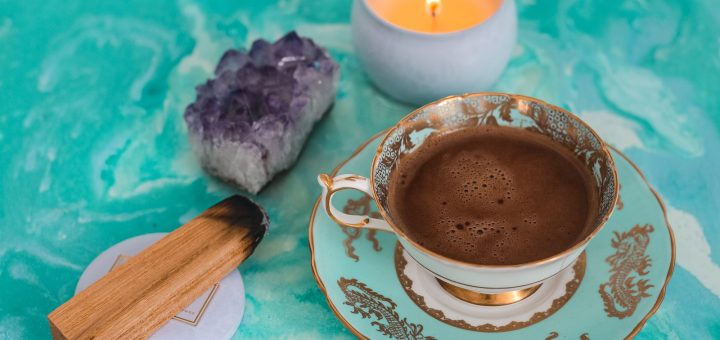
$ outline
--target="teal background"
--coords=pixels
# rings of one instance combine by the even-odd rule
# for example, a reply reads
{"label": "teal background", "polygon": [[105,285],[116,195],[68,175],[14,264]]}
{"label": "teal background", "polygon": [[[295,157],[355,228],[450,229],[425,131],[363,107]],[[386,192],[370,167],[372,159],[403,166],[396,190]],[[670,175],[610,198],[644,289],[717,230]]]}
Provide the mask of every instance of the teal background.
{"label": "teal background", "polygon": [[[370,135],[392,124],[413,108],[387,98],[370,86],[353,53],[349,22],[351,2],[339,0],[215,1],[0,1],[0,338],[48,338],[46,315],[71,296],[82,270],[104,249],[127,238],[145,233],[172,230],[236,189],[205,176],[189,148],[181,112],[194,98],[194,86],[207,78],[225,48],[247,46],[256,38],[274,39],[293,29],[327,47],[341,65],[342,78],[336,105],[314,130],[296,166],[279,176],[257,197],[271,215],[272,230],[250,260],[241,267],[248,294],[245,318],[235,337],[252,338],[295,337],[347,338],[351,336],[332,315],[311,275],[307,242],[307,220],[318,189],[314,176],[329,171]],[[535,96],[580,114],[610,142],[632,157],[668,203],[668,215],[677,235],[677,269],[663,305],[638,338],[720,338],[720,235],[718,231],[720,146],[720,40],[720,6],[715,0],[671,1],[579,1],[519,0],[519,42],[508,68],[492,90]]]}

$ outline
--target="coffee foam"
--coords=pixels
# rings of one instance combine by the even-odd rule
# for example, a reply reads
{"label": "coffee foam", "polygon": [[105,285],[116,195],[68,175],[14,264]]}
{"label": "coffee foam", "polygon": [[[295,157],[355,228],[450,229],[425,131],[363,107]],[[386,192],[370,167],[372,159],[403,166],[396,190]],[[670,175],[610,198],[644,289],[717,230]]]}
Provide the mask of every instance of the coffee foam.
{"label": "coffee foam", "polygon": [[[560,150],[541,136],[534,136],[513,128],[476,128],[468,132],[463,130],[438,137],[432,136],[417,150],[403,157],[391,183],[390,198],[390,211],[410,236],[427,248],[456,259],[485,264],[499,264],[520,263],[552,255],[577,240],[586,231],[588,203],[597,202],[596,198],[587,200],[587,182],[579,168],[583,165],[567,151]],[[552,186],[560,187],[559,192],[567,197],[554,197],[565,206],[543,203],[543,192],[552,191]],[[545,177],[554,174],[542,174],[537,167],[546,167],[560,177],[544,182]],[[582,212],[566,213],[563,208],[582,210]],[[398,197],[407,197],[407,202],[399,203]],[[528,171],[533,172],[536,178],[528,178]]]}

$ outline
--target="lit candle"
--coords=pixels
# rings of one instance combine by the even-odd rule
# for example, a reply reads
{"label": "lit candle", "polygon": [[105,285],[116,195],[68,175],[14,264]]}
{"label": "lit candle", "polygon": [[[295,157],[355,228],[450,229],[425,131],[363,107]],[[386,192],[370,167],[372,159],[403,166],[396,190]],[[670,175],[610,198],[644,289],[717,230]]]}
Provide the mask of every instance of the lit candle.
{"label": "lit candle", "polygon": [[502,0],[367,0],[368,6],[378,15],[394,25],[417,32],[434,33],[442,33],[459,31],[467,29],[485,21],[497,11],[501,4]]}
{"label": "lit candle", "polygon": [[509,59],[516,40],[517,20],[514,0],[355,0],[352,15],[352,27],[355,52],[370,78],[379,88],[394,98],[413,104],[423,104],[448,95],[487,90],[501,74]]}

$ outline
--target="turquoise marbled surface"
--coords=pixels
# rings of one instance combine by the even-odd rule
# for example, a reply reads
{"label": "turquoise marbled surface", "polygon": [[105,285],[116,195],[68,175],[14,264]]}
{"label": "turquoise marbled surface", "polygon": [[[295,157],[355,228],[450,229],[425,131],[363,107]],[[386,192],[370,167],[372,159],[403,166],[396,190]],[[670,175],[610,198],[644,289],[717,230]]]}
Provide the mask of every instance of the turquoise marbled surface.
{"label": "turquoise marbled surface", "polygon": [[[307,220],[318,189],[314,175],[330,170],[368,137],[391,124],[412,109],[382,95],[369,85],[353,54],[349,23],[349,0],[280,1],[17,1],[0,0],[0,338],[48,338],[47,314],[71,296],[83,268],[104,249],[127,238],[148,232],[170,231],[236,189],[205,176],[189,148],[182,118],[183,109],[194,97],[194,85],[205,80],[225,48],[247,46],[255,38],[275,39],[292,28],[326,46],[342,65],[342,78],[337,102],[331,112],[318,124],[295,167],[282,174],[257,197],[271,215],[272,229],[255,254],[241,269],[248,293],[245,317],[236,338],[347,338],[352,337],[333,316],[311,274],[307,241]],[[579,113],[607,139],[635,160],[664,198],[677,240],[677,267],[663,305],[638,338],[720,338],[720,203],[717,170],[720,166],[720,5],[714,0],[674,1],[581,1],[520,0],[519,43],[508,68],[493,90],[536,96]]]}

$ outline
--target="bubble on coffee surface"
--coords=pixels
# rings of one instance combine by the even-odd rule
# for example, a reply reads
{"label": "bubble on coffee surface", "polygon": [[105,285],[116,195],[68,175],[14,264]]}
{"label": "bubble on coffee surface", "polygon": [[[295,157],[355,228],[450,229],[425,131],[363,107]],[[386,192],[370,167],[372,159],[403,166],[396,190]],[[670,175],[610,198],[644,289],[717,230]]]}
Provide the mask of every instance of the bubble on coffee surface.
{"label": "bubble on coffee surface", "polygon": [[[513,199],[513,195],[516,191],[512,179],[512,173],[504,168],[498,161],[493,158],[487,157],[478,157],[478,155],[467,152],[461,153],[455,157],[448,155],[444,155],[443,160],[442,171],[450,174],[449,185],[455,188],[455,195],[461,198],[463,204],[476,206],[481,205],[485,206],[502,205],[508,201]],[[443,201],[445,206],[448,201]]]}
{"label": "bubble on coffee surface", "polygon": [[[516,234],[517,228],[510,227],[508,221],[501,219],[491,219],[472,217],[463,219],[451,217],[446,215],[441,218],[432,227],[436,234],[436,246],[441,247],[454,246],[456,250],[460,250],[467,256],[474,256],[479,252],[481,253],[490,251],[489,255],[495,258],[502,259],[504,253],[516,245],[520,245],[516,238]],[[493,246],[484,251],[478,247],[486,247],[489,245]]]}
{"label": "bubble on coffee surface", "polygon": [[[530,212],[523,213],[527,217],[523,220],[524,224],[512,223],[508,220],[478,216],[470,216],[466,218],[457,218],[455,210],[448,207],[448,200],[452,201],[455,208],[458,204],[479,210],[501,210],[506,203],[521,204],[523,197],[516,194],[516,190],[510,171],[506,170],[495,159],[488,159],[478,160],[465,156],[450,160],[443,166],[451,176],[447,184],[449,188],[454,188],[454,197],[439,200],[440,204],[436,213],[442,217],[433,225],[433,229],[442,235],[436,244],[438,248],[454,247],[464,253],[466,257],[476,257],[479,253],[486,257],[490,256],[498,261],[503,261],[506,254],[514,248],[522,247],[523,243],[517,240],[518,229],[537,224],[537,214]],[[487,249],[478,249],[483,246]]]}

